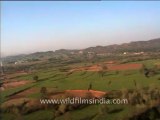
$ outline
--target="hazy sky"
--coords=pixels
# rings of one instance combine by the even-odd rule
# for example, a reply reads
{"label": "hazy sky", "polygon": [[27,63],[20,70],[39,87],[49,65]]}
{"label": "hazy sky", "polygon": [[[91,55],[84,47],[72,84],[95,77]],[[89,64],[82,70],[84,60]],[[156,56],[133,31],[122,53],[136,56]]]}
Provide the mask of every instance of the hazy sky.
{"label": "hazy sky", "polygon": [[1,2],[1,47],[2,55],[9,55],[42,51],[54,50],[63,48],[66,49],[79,49],[88,47],[93,46],[102,45],[117,44],[132,41],[142,40],[146,40],[160,37],[160,2],[156,1],[143,1],[139,2],[133,1],[132,2],[126,1],[118,1],[110,2],[112,1],[104,2],[106,1],[78,2],[79,1],[73,2],[48,2],[37,1],[31,2],[17,2]]}

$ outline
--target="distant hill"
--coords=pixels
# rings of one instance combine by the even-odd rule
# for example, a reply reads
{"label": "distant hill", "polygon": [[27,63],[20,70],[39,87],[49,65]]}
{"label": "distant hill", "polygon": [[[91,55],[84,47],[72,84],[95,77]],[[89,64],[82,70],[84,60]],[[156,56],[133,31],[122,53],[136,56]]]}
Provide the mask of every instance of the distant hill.
{"label": "distant hill", "polygon": [[54,51],[40,52],[38,52],[30,54],[24,54],[15,56],[11,56],[3,58],[2,60],[8,61],[25,60],[30,59],[28,60],[46,59],[54,57],[70,55],[74,53],[79,53],[79,51],[83,51],[83,53],[91,52],[98,53],[114,53],[131,52],[142,52],[140,51],[147,52],[160,52],[160,38],[156,38],[158,39],[154,39],[146,41],[139,41],[127,43],[119,44],[121,45],[113,44],[115,45],[102,46],[90,47],[85,49],[79,50],[72,50],[62,49]]}
{"label": "distant hill", "polygon": [[115,44],[115,45],[104,46],[100,46],[92,47],[85,49],[85,51],[92,52],[100,53],[109,52],[113,53],[116,52],[139,52],[141,51],[145,52],[152,51],[150,52],[155,51],[160,51],[160,38],[156,38],[158,39],[154,39],[147,41],[138,41],[134,42],[126,43],[119,45]]}
{"label": "distant hill", "polygon": [[20,60],[37,60],[43,58],[53,57],[55,55],[53,51],[49,51],[45,52],[37,52],[29,54],[24,54],[13,56],[9,56],[1,59],[4,61],[10,62]]}

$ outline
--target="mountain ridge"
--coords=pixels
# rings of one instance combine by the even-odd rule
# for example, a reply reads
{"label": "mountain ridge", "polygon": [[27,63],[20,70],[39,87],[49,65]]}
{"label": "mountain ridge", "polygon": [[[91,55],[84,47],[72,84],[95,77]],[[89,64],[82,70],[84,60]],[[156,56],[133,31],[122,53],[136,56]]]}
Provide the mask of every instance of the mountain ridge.
{"label": "mountain ridge", "polygon": [[2,59],[16,59],[14,60],[25,58],[40,58],[44,56],[52,57],[57,55],[58,54],[66,54],[77,53],[81,51],[81,52],[86,53],[90,52],[99,54],[102,53],[114,53],[131,52],[158,52],[156,51],[160,52],[160,38],[155,38],[157,39],[153,39],[146,41],[135,41],[127,43],[117,44],[110,45],[104,46],[100,46],[90,47],[83,49],[61,49],[53,51],[40,52],[36,52],[29,54],[25,54],[10,56],[8,56]]}

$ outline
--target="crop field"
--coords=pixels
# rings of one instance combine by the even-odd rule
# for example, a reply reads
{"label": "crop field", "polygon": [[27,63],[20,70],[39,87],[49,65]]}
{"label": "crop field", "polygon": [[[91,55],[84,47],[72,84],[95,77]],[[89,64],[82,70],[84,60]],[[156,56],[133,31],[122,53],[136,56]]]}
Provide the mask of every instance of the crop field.
{"label": "crop field", "polygon": [[[52,119],[59,120],[105,120],[116,120],[119,118],[124,119],[134,116],[138,111],[145,110],[142,105],[140,108],[129,104],[125,105],[100,105],[101,104],[83,106],[77,109],[71,110],[65,110],[58,114],[56,109],[51,109],[47,108],[45,109],[41,109],[35,108],[42,94],[41,89],[45,87],[47,89],[47,93],[56,98],[60,98],[65,97],[69,94],[73,96],[81,97],[86,95],[88,93],[89,85],[92,85],[93,96],[100,95],[104,93],[110,95],[112,91],[121,91],[132,90],[130,91],[139,90],[145,88],[160,88],[160,71],[157,70],[156,74],[146,77],[141,70],[144,65],[151,69],[155,67],[155,65],[159,65],[160,61],[158,58],[154,60],[147,60],[134,62],[123,64],[118,63],[114,64],[104,64],[104,62],[101,62],[93,64],[89,64],[88,66],[81,64],[68,65],[64,67],[65,69],[59,67],[51,68],[44,70],[43,69],[37,70],[31,73],[20,73],[8,74],[8,80],[3,83],[3,90],[1,90],[1,108],[4,113],[1,117],[2,117],[6,120],[17,120],[17,116],[21,120],[54,120]],[[29,101],[28,105],[34,108],[28,108],[30,112],[20,113],[20,109],[16,110],[11,107],[16,106],[20,106],[25,101]],[[102,64],[108,67],[101,72],[101,66]],[[107,114],[102,112],[107,106]],[[38,76],[37,80],[32,79],[34,75]],[[11,111],[13,112],[6,112]]]}

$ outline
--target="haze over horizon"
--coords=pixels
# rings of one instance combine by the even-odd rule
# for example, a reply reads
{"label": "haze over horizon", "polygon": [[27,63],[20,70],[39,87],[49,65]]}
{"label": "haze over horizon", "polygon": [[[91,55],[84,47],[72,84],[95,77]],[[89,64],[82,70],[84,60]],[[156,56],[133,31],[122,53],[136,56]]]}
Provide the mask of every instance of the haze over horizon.
{"label": "haze over horizon", "polygon": [[54,2],[49,1],[45,2],[40,2],[36,1],[32,2],[1,2],[1,50],[2,56],[14,55],[18,54],[38,52],[45,51],[53,51],[59,49],[81,49],[89,47],[101,45],[103,46],[107,45],[116,44],[127,43],[133,41],[139,41],[148,40],[156,38],[160,38],[160,2],[158,1],[122,1],[113,1],[115,2],[107,1],[98,1],[82,2],[78,1],[74,2],[63,2]]}

